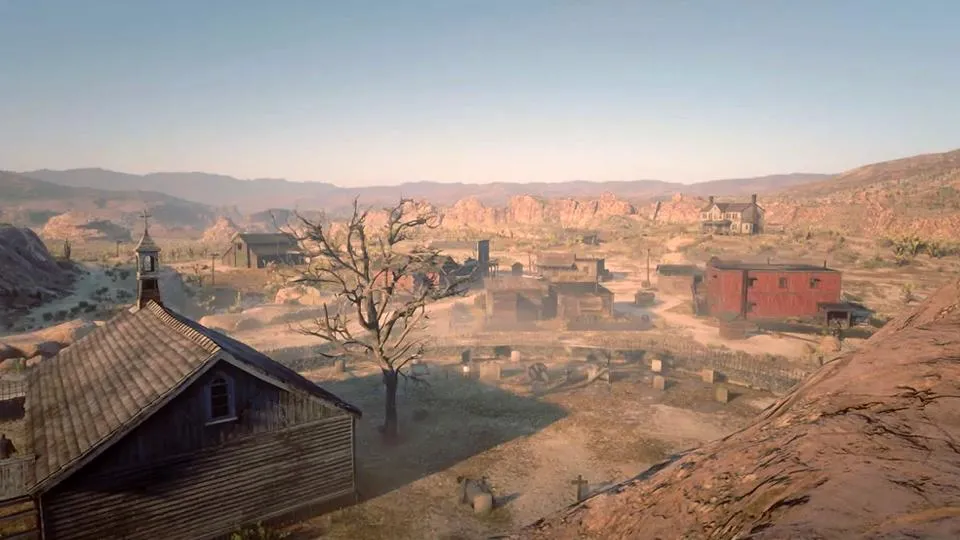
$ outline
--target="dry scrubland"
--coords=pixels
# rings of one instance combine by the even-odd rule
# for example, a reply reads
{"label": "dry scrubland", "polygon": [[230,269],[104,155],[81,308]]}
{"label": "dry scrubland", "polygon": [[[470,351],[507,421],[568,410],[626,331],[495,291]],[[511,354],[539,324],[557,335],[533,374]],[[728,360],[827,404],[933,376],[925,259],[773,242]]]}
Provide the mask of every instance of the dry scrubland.
{"label": "dry scrubland", "polygon": [[[374,365],[351,365],[346,375],[325,367],[306,374],[364,410],[358,441],[362,503],[288,528],[295,537],[361,539],[477,538],[523,525],[574,502],[573,479],[582,474],[595,490],[632,476],[673,453],[731,434],[748,423],[772,399],[764,393],[740,389],[728,405],[714,402],[712,386],[680,376],[666,392],[652,390],[646,365],[621,366],[622,376],[611,387],[601,380],[539,395],[525,381],[526,357],[520,366],[505,364],[502,382],[480,382],[442,374],[440,367],[455,363],[457,359],[428,357],[434,369],[428,385],[410,385],[400,392],[401,444],[384,448],[376,429],[383,414],[383,388]],[[628,231],[597,246],[577,245],[576,235],[553,231],[511,238],[493,237],[492,255],[506,272],[514,261],[527,267],[538,251],[571,249],[579,254],[604,256],[614,279],[604,285],[616,293],[615,309],[625,317],[650,316],[657,332],[690,338],[709,346],[741,350],[753,354],[779,354],[801,361],[818,342],[817,336],[783,333],[755,336],[743,341],[723,341],[709,321],[693,317],[686,299],[663,297],[649,310],[630,305],[645,276],[648,249],[654,282],[657,263],[703,263],[711,257],[754,260],[823,262],[844,272],[844,296],[876,311],[877,324],[923,298],[960,269],[957,256],[897,255],[893,243],[822,232],[792,232],[749,237],[696,235],[681,226],[640,227],[632,224]],[[217,268],[211,285],[210,248],[193,242],[171,245],[162,240],[165,262],[181,273],[180,296],[196,318],[218,311],[206,321],[261,349],[316,345],[317,339],[297,334],[292,327],[317,315],[316,305],[271,305],[284,277],[276,271]],[[121,290],[133,287],[128,257],[115,258],[115,246],[73,246],[73,259],[95,261],[73,295],[32,314],[40,326],[58,323],[65,308],[68,316],[93,316],[123,301]],[[475,516],[469,507],[456,503],[456,476],[487,476],[501,505],[488,517]],[[453,305],[473,306],[468,298],[431,307],[430,336],[441,338],[452,333],[448,323]],[[583,358],[540,358],[558,375],[568,366],[583,370]],[[81,301],[99,305],[91,314],[70,312]],[[449,254],[461,260],[473,254],[470,250],[448,250]],[[848,339],[844,347],[857,347],[860,339]],[[475,320],[481,316],[473,307],[466,309]]]}
{"label": "dry scrubland", "polygon": [[[464,379],[453,369],[458,358],[433,358],[427,386],[411,383],[400,391],[401,441],[396,447],[383,447],[376,427],[382,422],[382,389],[375,365],[355,365],[344,375],[326,367],[306,374],[365,410],[359,429],[358,455],[363,503],[289,527],[295,538],[387,539],[478,538],[512,529],[575,502],[575,489],[570,482],[580,474],[589,481],[591,490],[598,490],[636,474],[674,453],[735,432],[772,401],[767,393],[743,390],[728,405],[713,402],[713,387],[696,379],[678,377],[666,393],[653,390],[646,365],[621,365],[613,386],[599,380],[587,384],[584,379],[540,396],[532,391],[523,369],[528,361],[546,361],[556,379],[568,368],[584,369],[583,359],[529,358],[517,364],[503,362],[503,379],[498,383]],[[487,477],[500,506],[487,516],[476,516],[470,507],[457,503],[456,477]]]}

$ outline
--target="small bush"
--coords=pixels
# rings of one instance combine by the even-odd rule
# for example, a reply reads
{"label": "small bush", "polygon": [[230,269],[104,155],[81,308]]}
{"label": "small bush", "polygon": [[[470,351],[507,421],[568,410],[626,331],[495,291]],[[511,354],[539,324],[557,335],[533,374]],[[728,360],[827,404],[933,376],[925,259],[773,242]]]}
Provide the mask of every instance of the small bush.
{"label": "small bush", "polygon": [[279,531],[269,527],[261,523],[256,524],[258,525],[246,527],[239,529],[230,535],[230,540],[280,540],[288,537],[289,533]]}
{"label": "small bush", "polygon": [[46,313],[43,313],[42,317],[45,322],[51,322],[54,316],[53,313],[49,312],[44,312]]}

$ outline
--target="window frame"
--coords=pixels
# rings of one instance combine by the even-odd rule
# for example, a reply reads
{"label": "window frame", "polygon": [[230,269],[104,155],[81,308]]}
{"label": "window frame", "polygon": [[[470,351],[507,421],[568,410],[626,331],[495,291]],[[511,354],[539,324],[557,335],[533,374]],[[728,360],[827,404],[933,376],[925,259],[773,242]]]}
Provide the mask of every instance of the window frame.
{"label": "window frame", "polygon": [[814,277],[809,279],[809,288],[812,289],[819,289],[821,284],[821,280],[818,278]]}
{"label": "window frame", "polygon": [[[204,399],[206,423],[207,426],[232,422],[237,420],[236,410],[235,385],[233,377],[221,371],[214,372],[211,378],[204,386]],[[221,381],[226,388],[228,411],[226,415],[218,416],[214,416],[213,405],[213,393],[214,385]]]}
{"label": "window frame", "polygon": [[784,277],[779,277],[778,280],[778,288],[781,289],[788,289],[789,287],[789,282],[788,278]]}

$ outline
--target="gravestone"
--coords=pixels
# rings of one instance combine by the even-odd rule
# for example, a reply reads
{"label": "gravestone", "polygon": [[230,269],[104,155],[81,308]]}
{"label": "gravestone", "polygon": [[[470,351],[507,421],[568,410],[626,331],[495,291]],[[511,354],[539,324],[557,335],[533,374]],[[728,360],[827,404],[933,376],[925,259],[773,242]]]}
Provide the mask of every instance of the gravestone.
{"label": "gravestone", "polygon": [[500,364],[495,362],[485,363],[479,365],[479,379],[486,381],[500,381],[502,373]]}
{"label": "gravestone", "polygon": [[655,373],[662,373],[663,369],[663,365],[662,360],[658,359],[651,359],[651,370]]}
{"label": "gravestone", "polygon": [[666,388],[666,381],[665,377],[657,375],[659,376],[654,376],[652,385],[655,390],[664,391]]}
{"label": "gravestone", "polygon": [[419,361],[411,364],[411,374],[415,377],[425,377],[430,374],[430,370],[427,364]]}
{"label": "gravestone", "polygon": [[718,385],[715,390],[715,396],[717,401],[721,403],[729,403],[729,391],[727,387],[723,385]]}
{"label": "gravestone", "polygon": [[521,358],[521,356],[520,351],[514,350],[512,350],[510,357],[512,363],[520,362]]}
{"label": "gravestone", "polygon": [[579,503],[587,498],[588,490],[588,484],[587,480],[583,479],[582,475],[578,475],[577,479],[570,481],[572,485],[576,486],[576,501]]}
{"label": "gravestone", "polygon": [[703,382],[712,384],[716,383],[718,379],[716,371],[711,369],[705,369],[701,371],[701,375]]}

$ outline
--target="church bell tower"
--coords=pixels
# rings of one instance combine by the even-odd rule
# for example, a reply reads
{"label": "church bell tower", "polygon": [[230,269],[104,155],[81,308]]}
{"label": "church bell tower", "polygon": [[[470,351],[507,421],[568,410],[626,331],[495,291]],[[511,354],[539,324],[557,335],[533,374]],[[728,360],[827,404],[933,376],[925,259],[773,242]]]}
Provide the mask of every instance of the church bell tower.
{"label": "church bell tower", "polygon": [[162,301],[159,286],[159,255],[160,249],[150,237],[148,229],[148,220],[150,216],[145,209],[141,216],[144,221],[144,232],[135,249],[137,257],[137,279],[138,285],[137,304],[139,308],[144,307],[151,300],[162,305]]}

